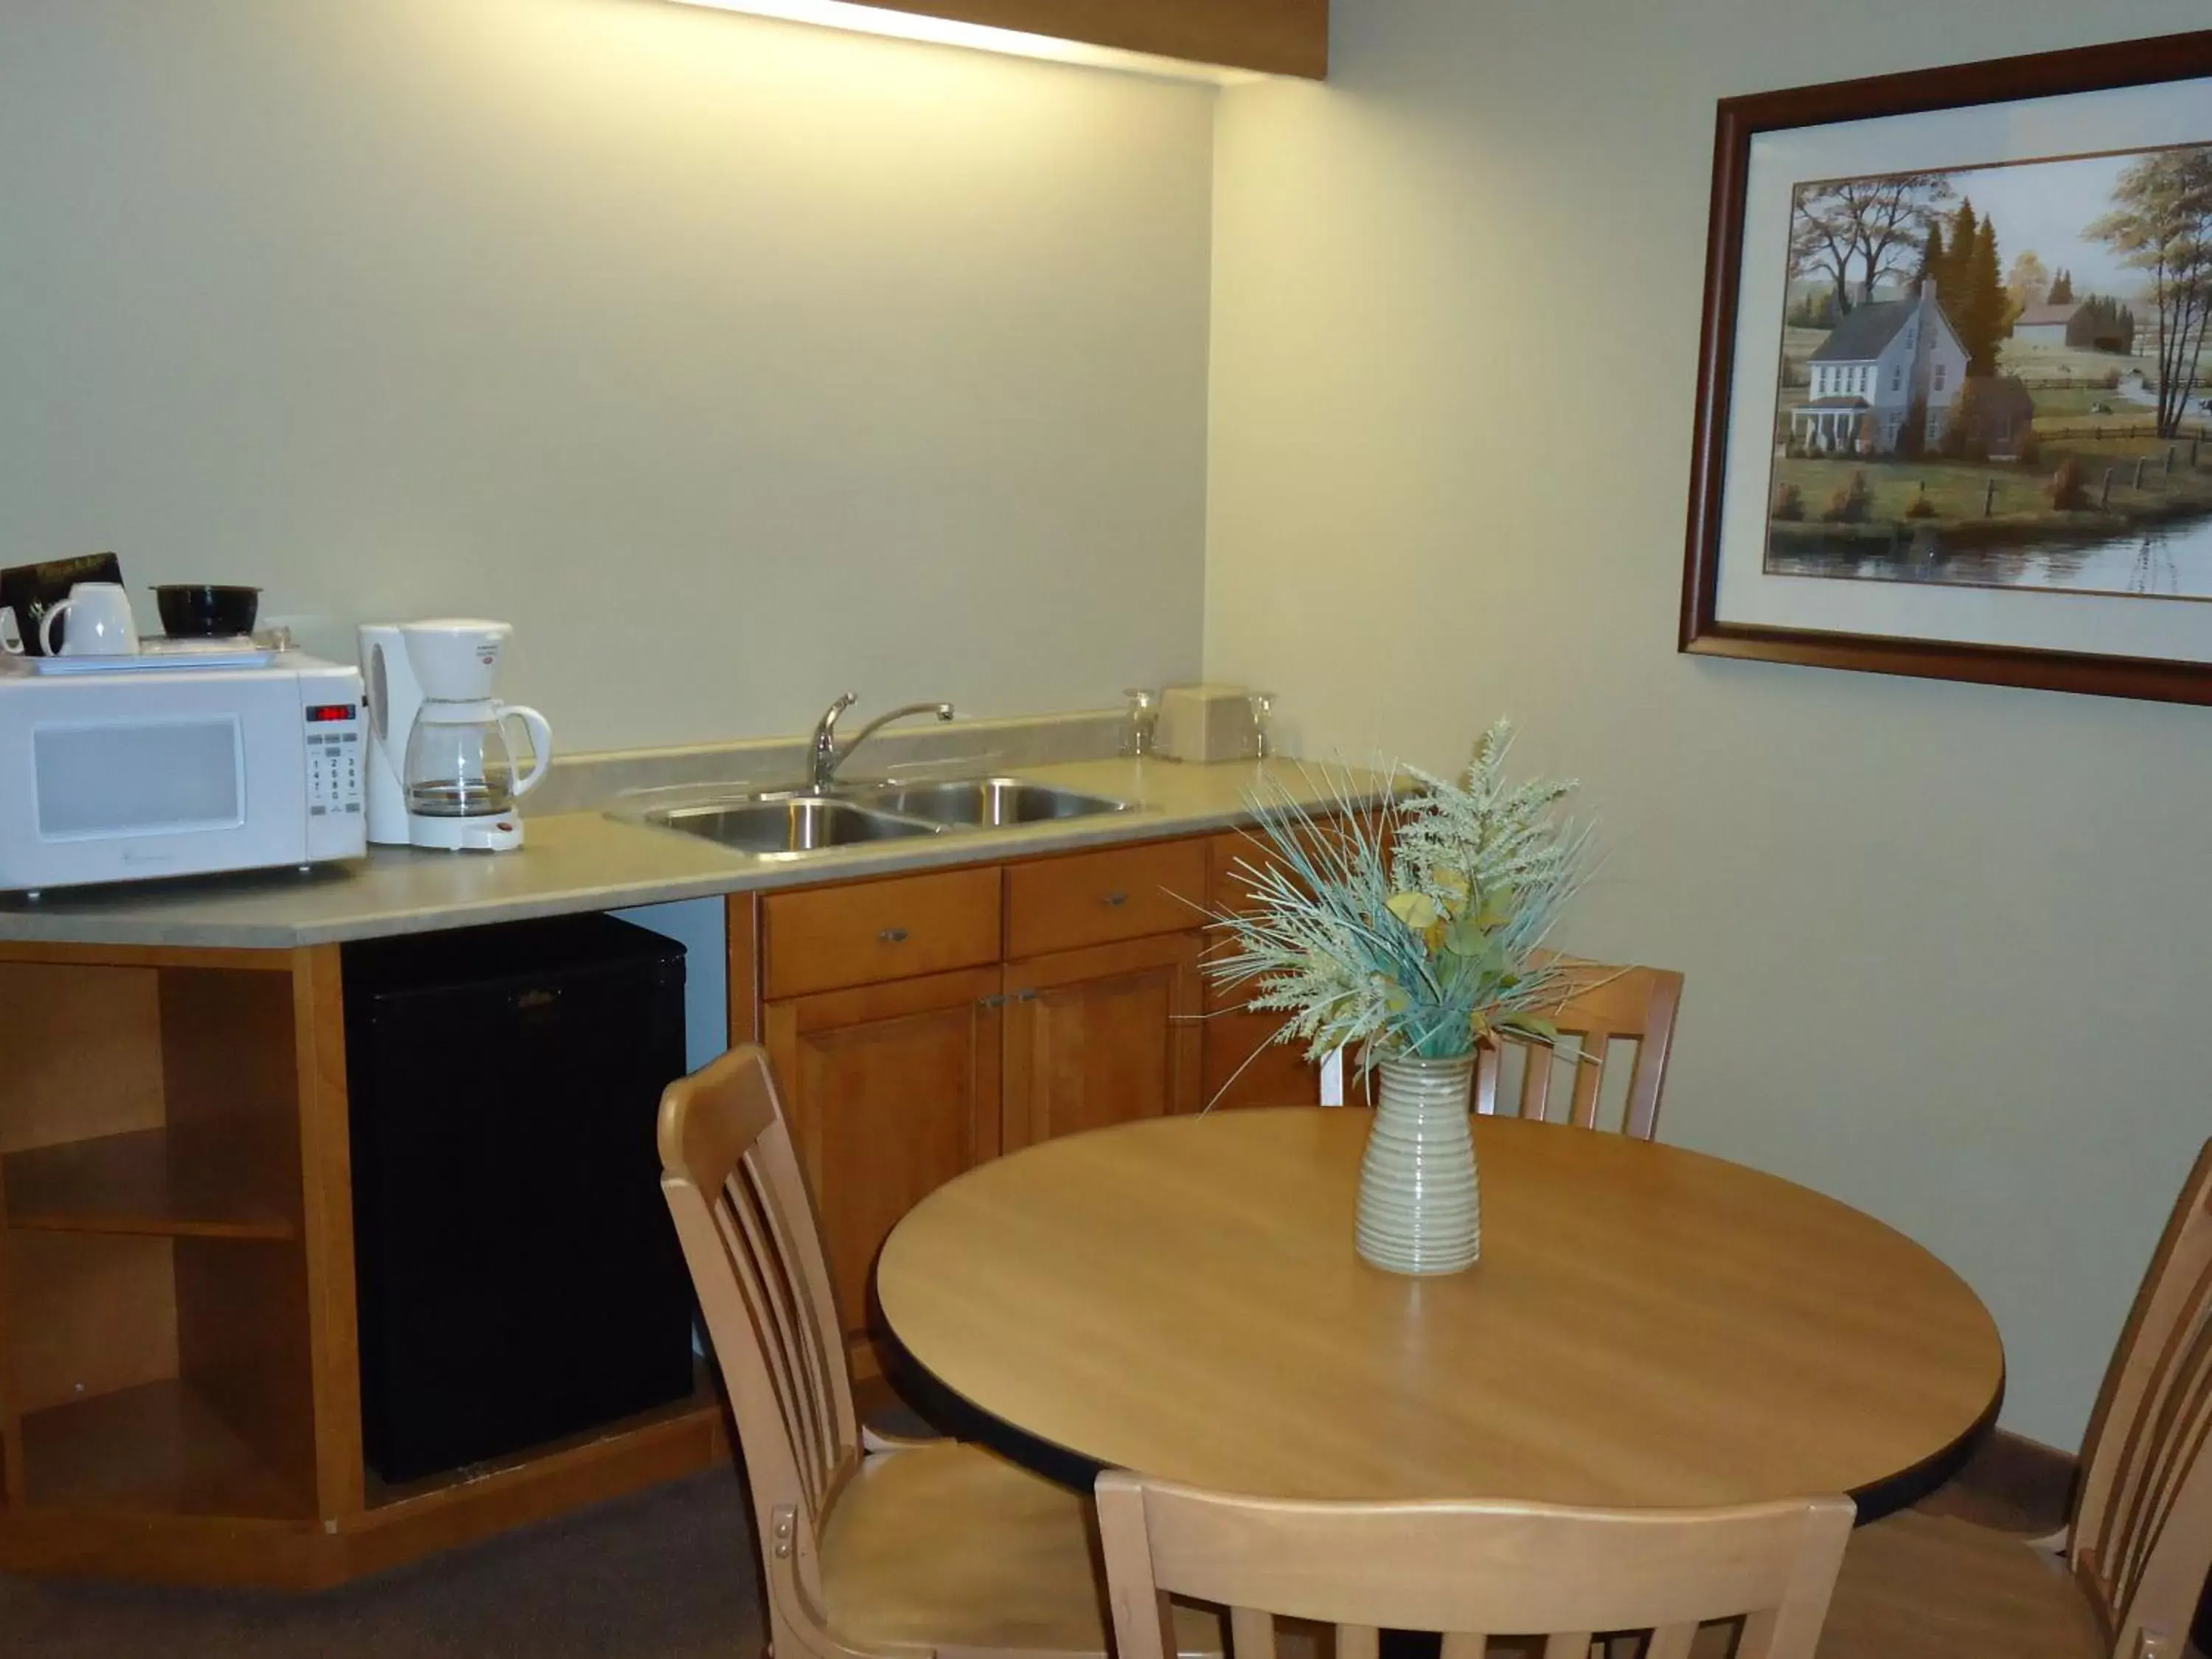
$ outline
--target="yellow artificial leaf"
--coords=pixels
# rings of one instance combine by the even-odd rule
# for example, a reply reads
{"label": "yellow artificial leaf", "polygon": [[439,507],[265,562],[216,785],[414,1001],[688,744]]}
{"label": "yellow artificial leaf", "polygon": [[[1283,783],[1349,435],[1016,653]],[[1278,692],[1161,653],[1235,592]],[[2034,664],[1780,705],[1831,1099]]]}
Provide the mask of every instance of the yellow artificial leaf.
{"label": "yellow artificial leaf", "polygon": [[1410,930],[1418,933],[1424,933],[1438,921],[1441,914],[1437,905],[1425,895],[1411,890],[1392,894],[1388,902],[1389,910]]}

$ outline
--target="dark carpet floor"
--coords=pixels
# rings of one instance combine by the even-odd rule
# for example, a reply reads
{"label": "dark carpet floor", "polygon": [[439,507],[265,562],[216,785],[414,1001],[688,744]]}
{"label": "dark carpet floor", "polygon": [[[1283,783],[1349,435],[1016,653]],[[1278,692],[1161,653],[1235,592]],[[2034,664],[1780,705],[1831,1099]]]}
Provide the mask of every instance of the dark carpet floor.
{"label": "dark carpet floor", "polygon": [[[709,1473],[500,1537],[319,1595],[185,1590],[0,1577],[0,1659],[760,1659],[763,1645],[758,1578],[743,1487],[735,1471]],[[2013,1531],[2043,1531],[2063,1518],[2063,1492],[1995,1490],[1972,1463],[1959,1482],[1920,1505]],[[869,1413],[896,1433],[926,1432],[921,1419],[898,1411]]]}
{"label": "dark carpet floor", "polygon": [[317,1595],[195,1591],[0,1577],[0,1656],[7,1659],[758,1659],[763,1645],[757,1568],[742,1488],[733,1472],[694,1477]]}

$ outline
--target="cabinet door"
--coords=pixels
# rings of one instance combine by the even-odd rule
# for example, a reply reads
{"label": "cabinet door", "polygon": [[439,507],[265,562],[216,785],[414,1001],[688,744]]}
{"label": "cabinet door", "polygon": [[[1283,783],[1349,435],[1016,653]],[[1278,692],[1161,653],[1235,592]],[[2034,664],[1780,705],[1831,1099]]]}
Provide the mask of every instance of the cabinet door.
{"label": "cabinet door", "polygon": [[1203,1094],[1200,1104],[1211,1109],[1319,1104],[1322,1097],[1321,1068],[1307,1060],[1304,1042],[1281,1043],[1273,1041],[1287,1018],[1275,1012],[1250,1010],[1225,997],[1218,1011],[1210,1006],[1204,1024]]}
{"label": "cabinet door", "polygon": [[[1321,1101],[1320,1066],[1307,1061],[1304,1045],[1273,1042],[1286,1016],[1245,1007],[1250,984],[1226,985],[1210,981],[1205,989],[1203,1103],[1213,1109],[1317,1103]],[[1261,840],[1242,831],[1217,835],[1208,843],[1208,902],[1212,914],[1242,914],[1255,908],[1243,866],[1265,866],[1274,862]],[[1208,941],[1218,954],[1225,945],[1218,927],[1209,931]]]}
{"label": "cabinet door", "polygon": [[1132,1120],[1195,1110],[1201,1105],[1200,934],[1184,932],[1045,956],[1007,965],[1004,1140],[1009,1150],[1063,1134]]}
{"label": "cabinet door", "polygon": [[996,967],[769,1002],[764,1006],[766,1046],[782,1088],[799,1157],[815,1199],[840,1316],[858,1370],[873,1371],[866,1334],[876,1322],[869,1291],[873,1260],[893,1225],[929,1191],[999,1152],[1001,1032]]}

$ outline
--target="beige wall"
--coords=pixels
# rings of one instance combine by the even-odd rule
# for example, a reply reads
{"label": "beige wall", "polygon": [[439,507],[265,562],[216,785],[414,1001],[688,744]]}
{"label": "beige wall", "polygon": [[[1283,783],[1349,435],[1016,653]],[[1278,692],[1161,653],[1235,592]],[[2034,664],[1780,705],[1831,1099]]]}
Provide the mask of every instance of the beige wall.
{"label": "beige wall", "polygon": [[1668,1137],[1799,1178],[1892,1220],[1962,1271],[2000,1320],[2012,1358],[2006,1423],[2050,1443],[2076,1444],[2111,1342],[2186,1162],[2209,1128],[2205,945],[2212,937],[2212,714],[2204,710],[1678,657],[1674,644],[1714,100],[1722,95],[2202,25],[2203,0],[2141,0],[2100,15],[2049,0],[1878,0],[1847,6],[1695,0],[1655,7],[1581,0],[1339,0],[1330,86],[1238,88],[1225,99],[1218,150],[1207,673],[1275,687],[1310,748],[1449,763],[1496,713],[1523,722],[1522,766],[1580,774],[1611,854],[1571,933],[1576,945],[1683,968],[1689,985],[1663,1124]]}
{"label": "beige wall", "polygon": [[266,614],[322,617],[309,637],[344,644],[360,618],[459,612],[507,618],[520,629],[509,693],[543,706],[569,749],[797,731],[848,684],[872,707],[928,696],[995,714],[1109,704],[1122,686],[1190,675],[1200,647],[1212,89],[809,29],[647,0],[10,0],[0,9],[0,564],[112,547],[132,580],[234,580],[264,584]]}

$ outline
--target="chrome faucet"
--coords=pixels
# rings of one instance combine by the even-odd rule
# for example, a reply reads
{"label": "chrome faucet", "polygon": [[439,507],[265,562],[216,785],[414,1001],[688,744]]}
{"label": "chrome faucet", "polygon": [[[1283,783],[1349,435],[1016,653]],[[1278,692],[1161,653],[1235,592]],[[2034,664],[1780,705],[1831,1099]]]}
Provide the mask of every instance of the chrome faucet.
{"label": "chrome faucet", "polygon": [[811,787],[817,793],[827,791],[833,783],[838,769],[865,740],[887,724],[908,716],[930,714],[943,723],[955,719],[955,707],[950,702],[927,702],[905,705],[884,713],[867,723],[841,750],[836,742],[836,726],[840,717],[857,702],[856,695],[849,691],[837,697],[817,722],[811,744]]}

